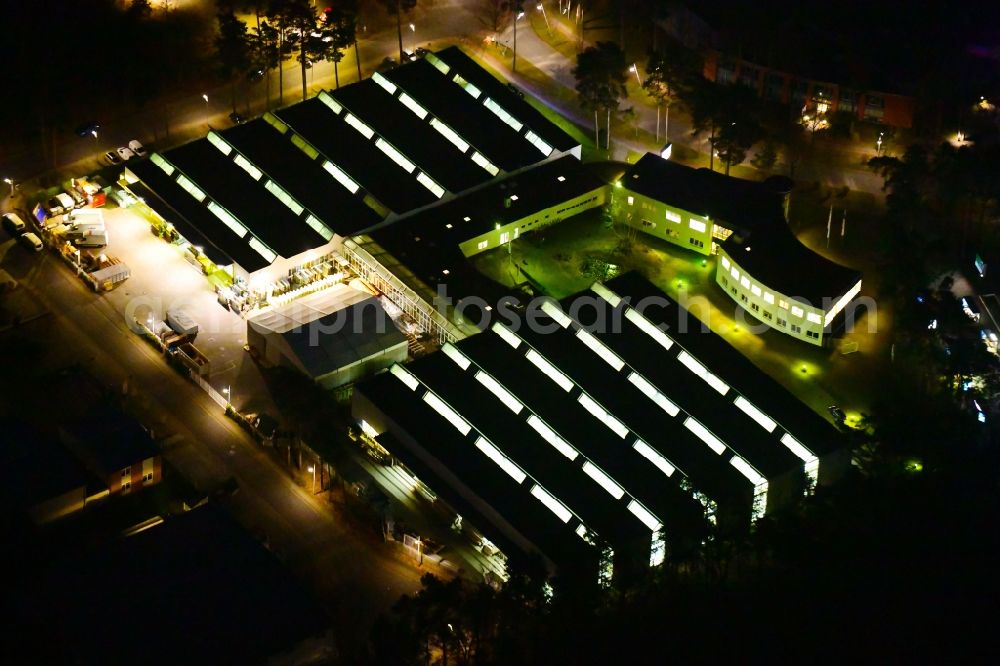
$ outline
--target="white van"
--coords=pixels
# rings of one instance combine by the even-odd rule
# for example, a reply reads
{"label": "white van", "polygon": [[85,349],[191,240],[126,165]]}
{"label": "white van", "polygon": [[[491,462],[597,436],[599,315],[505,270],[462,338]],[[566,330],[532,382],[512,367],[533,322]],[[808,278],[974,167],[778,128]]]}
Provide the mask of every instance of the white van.
{"label": "white van", "polygon": [[23,220],[15,213],[5,213],[3,216],[3,227],[13,236],[18,236],[26,231],[26,226]]}
{"label": "white van", "polygon": [[42,251],[44,247],[42,242],[37,235],[32,232],[27,232],[20,236],[19,239],[26,247],[36,252]]}

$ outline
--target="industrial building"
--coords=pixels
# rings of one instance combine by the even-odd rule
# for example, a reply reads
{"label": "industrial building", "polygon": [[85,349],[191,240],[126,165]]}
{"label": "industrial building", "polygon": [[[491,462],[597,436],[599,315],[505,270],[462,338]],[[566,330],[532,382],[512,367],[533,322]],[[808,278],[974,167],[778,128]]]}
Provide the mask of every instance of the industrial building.
{"label": "industrial building", "polygon": [[239,290],[254,292],[266,299],[280,282],[302,268],[331,261],[340,252],[347,237],[399,221],[406,216],[545,161],[567,155],[580,156],[579,144],[454,46],[388,72],[270,113],[247,124],[208,133],[206,137],[127,165],[121,183],[152,216],[176,231],[192,252],[223,271]]}
{"label": "industrial building", "polygon": [[557,302],[547,298],[533,311],[494,319],[488,330],[405,366],[398,365],[354,387],[353,413],[361,429],[513,559],[536,554],[561,575],[629,576],[662,560],[667,552],[682,553],[705,538],[713,524],[722,530],[742,529],[752,521],[839,477],[848,463],[833,427],[638,274],[627,274]]}
{"label": "industrial building", "polygon": [[247,321],[248,344],[252,352],[269,365],[290,367],[306,375],[324,389],[333,389],[407,359],[408,341],[384,309],[377,296],[349,285],[341,283],[296,299],[279,307],[269,308],[251,316]]}
{"label": "industrial building", "polygon": [[788,226],[787,210],[791,181],[779,176],[759,182],[729,177],[706,169],[696,169],[672,162],[648,152],[618,180],[619,214],[626,223],[650,235],[704,255],[718,254],[716,282],[730,297],[756,319],[778,331],[817,346],[828,344],[834,334],[843,328],[845,308],[861,291],[861,273],[823,257],[802,244]]}

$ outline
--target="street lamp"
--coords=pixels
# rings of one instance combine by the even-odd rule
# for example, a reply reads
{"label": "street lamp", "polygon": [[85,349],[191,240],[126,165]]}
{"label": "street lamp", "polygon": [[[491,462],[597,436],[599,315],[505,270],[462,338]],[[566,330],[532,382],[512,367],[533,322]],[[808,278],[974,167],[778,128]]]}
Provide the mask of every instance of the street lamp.
{"label": "street lamp", "polygon": [[540,2],[539,2],[536,7],[540,11],[541,11],[546,24],[547,31],[551,32],[550,31],[550,25],[548,20],[547,15],[544,9],[544,5]]}
{"label": "street lamp", "polygon": [[416,49],[415,25],[413,23],[409,23],[409,29],[410,29],[413,36],[413,52],[415,55]]}
{"label": "street lamp", "polygon": [[206,107],[209,101],[208,95],[203,93],[202,96],[202,98],[206,104]]}
{"label": "street lamp", "polygon": [[308,470],[312,475],[312,493],[315,494],[316,492],[316,469],[314,465],[309,465]]}
{"label": "street lamp", "polygon": [[884,132],[880,132],[876,142],[877,149],[876,152],[876,156],[880,155],[881,146],[883,142],[883,138]]}
{"label": "street lamp", "polygon": [[641,87],[642,84],[639,76],[636,64],[633,63],[629,68],[629,72],[635,74],[636,80],[637,80],[637,84]]}
{"label": "street lamp", "polygon": [[15,181],[10,178],[3,178],[3,182],[7,183],[10,187],[10,197],[13,198],[15,191]]}
{"label": "street lamp", "polygon": [[223,394],[225,394],[227,403],[227,407],[232,405],[231,400],[231,388],[232,387],[228,386],[222,390]]}

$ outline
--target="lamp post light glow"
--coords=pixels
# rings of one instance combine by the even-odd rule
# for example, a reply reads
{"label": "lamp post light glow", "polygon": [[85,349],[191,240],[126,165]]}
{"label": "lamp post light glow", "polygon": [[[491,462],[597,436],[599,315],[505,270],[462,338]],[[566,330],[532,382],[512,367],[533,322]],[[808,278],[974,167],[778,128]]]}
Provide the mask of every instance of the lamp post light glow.
{"label": "lamp post light glow", "polygon": [[309,465],[308,470],[312,475],[312,493],[315,494],[316,492],[316,469],[314,465]]}
{"label": "lamp post light glow", "polygon": [[876,156],[880,156],[881,146],[883,142],[883,138],[884,132],[880,132],[876,142],[877,149],[876,150]]}
{"label": "lamp post light glow", "polygon": [[15,181],[10,178],[4,178],[3,181],[10,186],[10,197],[13,197],[15,192]]}
{"label": "lamp post light glow", "polygon": [[536,7],[539,11],[541,11],[546,24],[546,28],[550,33],[550,25],[545,11],[544,6],[540,1]]}
{"label": "lamp post light glow", "polygon": [[633,63],[629,68],[629,72],[634,73],[637,81],[637,84],[641,87],[642,84],[639,76],[636,64]]}
{"label": "lamp post light glow", "polygon": [[231,398],[231,388],[232,387],[228,386],[221,391],[226,397],[227,407],[230,407],[232,405]]}
{"label": "lamp post light glow", "polygon": [[203,93],[202,96],[202,98],[206,104],[207,105],[209,101],[208,95]]}

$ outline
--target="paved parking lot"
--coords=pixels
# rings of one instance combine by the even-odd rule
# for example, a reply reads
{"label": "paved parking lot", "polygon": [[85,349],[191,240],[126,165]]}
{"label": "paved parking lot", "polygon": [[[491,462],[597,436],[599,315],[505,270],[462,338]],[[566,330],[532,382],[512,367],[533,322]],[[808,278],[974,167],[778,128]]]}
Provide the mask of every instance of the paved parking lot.
{"label": "paved parking lot", "polygon": [[246,339],[246,321],[219,304],[214,291],[198,265],[188,260],[185,251],[151,234],[150,221],[132,209],[109,207],[103,210],[110,242],[104,253],[121,259],[131,268],[131,277],[123,284],[107,293],[106,297],[129,323],[133,317],[143,320],[151,314],[155,319],[165,319],[166,309],[183,308],[198,324],[200,329],[194,344],[210,360],[210,373],[207,380],[218,390],[231,386],[233,404],[240,410],[276,412],[258,367],[244,350]]}

